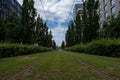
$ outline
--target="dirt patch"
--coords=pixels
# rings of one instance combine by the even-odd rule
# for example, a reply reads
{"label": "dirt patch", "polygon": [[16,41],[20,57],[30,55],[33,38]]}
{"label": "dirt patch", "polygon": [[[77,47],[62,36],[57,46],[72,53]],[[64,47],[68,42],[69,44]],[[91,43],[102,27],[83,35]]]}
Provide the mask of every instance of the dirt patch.
{"label": "dirt patch", "polygon": [[36,58],[34,57],[25,57],[17,59],[21,61],[24,60],[32,60]]}

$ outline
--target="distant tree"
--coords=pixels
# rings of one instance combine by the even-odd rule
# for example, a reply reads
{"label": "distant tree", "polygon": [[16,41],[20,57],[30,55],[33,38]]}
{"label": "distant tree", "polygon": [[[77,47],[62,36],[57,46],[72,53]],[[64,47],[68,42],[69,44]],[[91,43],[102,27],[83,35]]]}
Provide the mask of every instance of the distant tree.
{"label": "distant tree", "polygon": [[40,15],[38,15],[36,23],[36,28],[35,33],[36,37],[35,40],[36,38],[36,43],[38,43],[38,45],[42,45],[42,41],[41,40],[43,39],[41,39],[43,35],[42,32],[43,22],[41,18],[40,19]]}
{"label": "distant tree", "polygon": [[36,27],[35,31],[36,39],[35,37],[36,41],[36,44],[37,42],[39,46],[52,47],[52,32],[48,30],[48,28],[46,22],[44,23],[42,19],[41,17],[40,19],[40,15],[38,15],[36,23]]}
{"label": "distant tree", "polygon": [[76,16],[75,23],[75,30],[76,28],[75,35],[75,44],[80,44],[82,40],[82,28],[83,30],[82,21],[82,17],[80,16],[80,12],[78,12]]}
{"label": "distant tree", "polygon": [[108,38],[120,38],[120,32],[119,34],[120,26],[120,13],[119,15],[115,17],[116,16],[112,16],[108,19],[107,24],[108,27],[106,28],[110,30],[105,32],[108,32],[109,36],[108,34]]}
{"label": "distant tree", "polygon": [[66,42],[62,41],[61,48],[64,49],[65,47],[65,43]]}
{"label": "distant tree", "polygon": [[2,1],[3,0],[0,0],[0,4]]}
{"label": "distant tree", "polygon": [[76,32],[75,34],[76,30],[76,29],[73,21],[70,21],[68,27],[68,29],[66,33],[66,46],[68,47],[72,46],[76,44],[75,40],[75,36]]}
{"label": "distant tree", "polygon": [[52,33],[51,30],[47,36],[49,36],[47,38],[47,42],[46,40],[47,44],[45,44],[49,46],[47,47],[52,47]]}
{"label": "distant tree", "polygon": [[56,49],[57,45],[56,47],[56,43],[53,39],[52,44],[52,48],[55,49]]}

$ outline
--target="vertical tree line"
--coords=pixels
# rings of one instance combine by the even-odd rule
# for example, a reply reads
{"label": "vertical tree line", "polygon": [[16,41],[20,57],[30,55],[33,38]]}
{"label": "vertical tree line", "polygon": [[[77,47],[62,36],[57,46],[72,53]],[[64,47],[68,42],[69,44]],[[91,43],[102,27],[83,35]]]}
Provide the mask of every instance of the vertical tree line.
{"label": "vertical tree line", "polygon": [[38,45],[49,47],[52,47],[53,44],[52,41],[53,43],[52,38],[52,32],[47,30],[49,29],[48,28],[45,21],[45,24],[42,19],[41,17],[40,19],[40,15],[38,15],[36,23],[36,30],[35,31],[36,43],[38,43]]}
{"label": "vertical tree line", "polygon": [[98,36],[99,32],[98,34],[99,28],[99,17],[97,13],[98,6],[98,2],[100,1],[96,0],[86,0],[83,4],[83,10],[81,14],[78,10],[78,14],[77,12],[76,17],[74,21],[71,22],[73,23],[68,25],[68,29],[66,35],[66,44],[68,47],[71,46],[82,43],[86,43],[98,38],[99,34]]}
{"label": "vertical tree line", "polygon": [[32,0],[23,0],[22,11],[22,16],[21,20],[22,26],[22,31],[24,32],[22,32],[24,36],[22,38],[22,42],[25,44],[33,44],[34,40],[33,42],[34,38],[34,34],[35,26],[35,18],[37,14],[36,13],[36,9],[34,7],[34,1]]}
{"label": "vertical tree line", "polygon": [[[99,17],[98,12],[97,14],[99,0],[86,0],[83,2],[83,6],[82,15],[80,15],[79,11],[76,15],[76,17],[74,21],[73,20],[71,25],[70,23],[68,26],[68,29],[66,35],[66,45],[67,47],[82,43],[87,43],[93,40],[100,39],[100,38],[104,38],[111,39],[111,38],[120,39],[120,13],[116,16],[117,15],[111,15],[107,17],[109,18],[106,18],[106,20],[101,27],[99,24]],[[71,23],[71,21],[69,22]]]}
{"label": "vertical tree line", "polygon": [[113,38],[120,39],[120,12],[116,17],[113,15],[108,17],[106,21],[104,22],[103,26],[100,30],[100,38],[107,38],[105,39]]}
{"label": "vertical tree line", "polygon": [[[56,45],[55,41],[52,41],[52,32],[48,30],[48,26],[47,26],[46,22],[44,22],[40,16],[39,14],[37,17],[37,13],[36,10],[34,6],[34,0],[23,0],[22,9],[22,15],[21,17],[17,17],[15,13],[13,11],[13,14],[9,16],[6,20],[2,21],[4,20],[0,19],[0,42],[16,43],[21,44],[35,44],[35,43],[39,45],[40,46],[51,47],[55,47]],[[37,18],[37,19],[34,18],[38,17]]]}

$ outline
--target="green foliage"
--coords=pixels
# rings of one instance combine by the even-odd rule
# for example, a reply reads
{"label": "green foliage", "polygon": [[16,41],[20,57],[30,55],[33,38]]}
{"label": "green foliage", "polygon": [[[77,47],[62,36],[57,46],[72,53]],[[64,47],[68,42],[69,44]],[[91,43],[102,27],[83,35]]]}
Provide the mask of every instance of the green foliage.
{"label": "green foliage", "polygon": [[79,11],[76,15],[75,24],[75,31],[76,29],[75,33],[74,37],[75,35],[75,44],[80,44],[82,41],[82,35],[83,29],[82,31],[83,27],[82,25],[82,21],[81,17],[82,19],[81,14]]}
{"label": "green foliage", "polygon": [[36,10],[34,7],[34,0],[23,0],[22,11],[22,16],[21,18],[15,15],[17,14],[14,13],[8,17],[5,21],[0,20],[0,42],[15,43],[22,44],[20,43],[25,44],[38,44],[40,46],[48,47],[52,47],[53,43],[52,45],[52,32],[48,30],[48,25],[47,27],[46,21],[45,23],[39,15],[36,21],[36,19],[35,19],[37,15]]}
{"label": "green foliage", "polygon": [[52,32],[47,30],[49,29],[48,28],[46,22],[44,23],[42,19],[41,17],[40,19],[40,15],[38,15],[36,23],[36,27],[35,34],[36,40],[35,41],[39,46],[52,47]]}
{"label": "green foliage", "polygon": [[120,32],[119,34],[120,28],[120,13],[119,15],[115,17],[113,14],[110,18],[109,16],[108,19],[104,22],[101,32],[102,33],[101,36],[103,38],[115,38],[119,39],[120,37]]}
{"label": "green foliage", "polygon": [[99,17],[97,13],[98,6],[98,2],[100,1],[97,0],[86,0],[83,4],[83,14],[82,19],[83,17],[83,23],[82,24],[84,29],[83,30],[83,42],[86,43],[91,41],[97,38],[98,38],[99,23]]}
{"label": "green foliage", "polygon": [[42,47],[34,46],[30,45],[26,45],[14,44],[9,44],[3,43],[5,44],[0,44],[0,58],[7,57],[17,56],[22,55],[26,55],[30,54],[43,52],[52,50],[53,49]]}
{"label": "green foliage", "polygon": [[33,44],[34,42],[35,35],[34,37],[35,24],[36,22],[35,21],[36,13],[36,9],[34,7],[34,1],[32,0],[23,0],[22,11],[22,21],[21,19],[22,27],[22,34],[23,34],[22,38],[22,42],[25,44]]}
{"label": "green foliage", "polygon": [[65,47],[65,42],[63,40],[62,43],[61,48],[64,49]]}
{"label": "green foliage", "polygon": [[0,0],[0,4],[2,1],[3,0]]}
{"label": "green foliage", "polygon": [[70,21],[68,27],[68,29],[66,35],[66,46],[69,47],[75,45],[75,33],[76,35],[75,31],[76,29],[75,28],[74,21]]}
{"label": "green foliage", "polygon": [[99,1],[97,0],[85,0],[85,2],[83,4],[83,11],[79,11],[76,13],[76,17],[75,17],[74,21],[70,21],[69,25],[68,26],[68,30],[66,34],[66,43],[67,47],[68,47],[78,44],[82,43],[86,43],[96,39],[99,37],[99,31],[98,33],[99,27],[99,15],[97,14],[98,4]]}
{"label": "green foliage", "polygon": [[7,17],[5,28],[6,28],[5,33],[5,41],[11,43],[20,43],[21,41],[20,39],[21,37],[20,29],[21,31],[20,27],[21,29],[20,22],[20,18],[18,18],[14,13],[10,16],[9,17],[8,19]]}
{"label": "green foliage", "polygon": [[0,42],[4,42],[5,40],[5,27],[4,23],[0,18]]}
{"label": "green foliage", "polygon": [[55,49],[56,49],[57,45],[56,47],[56,43],[53,39],[52,44],[52,48]]}
{"label": "green foliage", "polygon": [[70,47],[63,49],[69,51],[78,52],[82,53],[85,52],[86,46],[87,45],[82,44],[78,44],[80,45],[77,45]]}
{"label": "green foliage", "polygon": [[99,39],[101,40],[96,40],[89,43],[82,45],[84,44],[80,45],[82,44],[78,45],[68,48],[64,49],[66,50],[76,52],[86,53],[91,54],[97,55],[108,56],[116,57],[120,57],[120,40],[114,39],[107,39],[109,40],[105,39]]}

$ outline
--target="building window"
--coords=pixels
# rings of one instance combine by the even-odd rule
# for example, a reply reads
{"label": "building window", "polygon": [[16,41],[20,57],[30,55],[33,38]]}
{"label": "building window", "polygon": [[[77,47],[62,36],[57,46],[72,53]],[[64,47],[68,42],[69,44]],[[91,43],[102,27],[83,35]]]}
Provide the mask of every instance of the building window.
{"label": "building window", "polygon": [[102,17],[100,17],[100,21],[102,22]]}
{"label": "building window", "polygon": [[107,0],[103,0],[104,4],[107,4]]}
{"label": "building window", "polygon": [[108,7],[106,5],[104,8],[104,11],[107,11]]}
{"label": "building window", "polygon": [[111,12],[113,15],[116,11],[115,7],[114,6],[111,10]]}
{"label": "building window", "polygon": [[100,9],[99,14],[102,15],[102,11]]}
{"label": "building window", "polygon": [[109,17],[108,16],[108,13],[105,13],[105,18]]}
{"label": "building window", "polygon": [[99,9],[101,9],[102,8],[100,2],[99,5]]}
{"label": "building window", "polygon": [[115,2],[115,0],[111,0],[110,3],[111,1],[111,6],[113,6]]}

